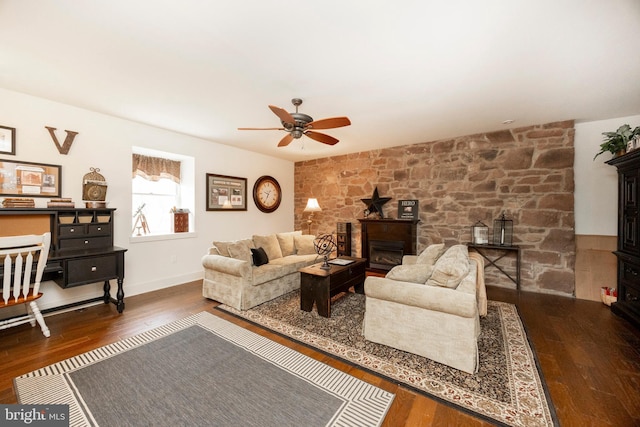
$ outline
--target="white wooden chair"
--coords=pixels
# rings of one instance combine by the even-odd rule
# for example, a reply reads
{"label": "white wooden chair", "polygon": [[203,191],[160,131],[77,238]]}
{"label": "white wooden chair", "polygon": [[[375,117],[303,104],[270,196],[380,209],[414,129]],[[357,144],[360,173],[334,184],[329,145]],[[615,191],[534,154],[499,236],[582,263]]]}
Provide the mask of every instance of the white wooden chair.
{"label": "white wooden chair", "polygon": [[[36,302],[43,295],[39,290],[41,280],[48,256],[51,238],[51,234],[47,232],[42,235],[29,235],[9,237],[0,237],[0,275],[2,282],[0,309],[25,304],[27,314],[0,321],[0,330],[30,322],[35,328],[36,320],[40,326],[45,337],[50,337],[50,332]],[[32,273],[33,261],[38,262],[34,276]]]}

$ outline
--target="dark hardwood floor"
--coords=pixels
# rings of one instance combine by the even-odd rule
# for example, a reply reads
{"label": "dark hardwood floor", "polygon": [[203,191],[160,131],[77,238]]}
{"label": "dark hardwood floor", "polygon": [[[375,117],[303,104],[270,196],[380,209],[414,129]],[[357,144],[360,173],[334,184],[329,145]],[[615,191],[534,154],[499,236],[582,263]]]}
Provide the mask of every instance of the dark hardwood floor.
{"label": "dark hardwood floor", "polygon": [[[519,310],[537,354],[562,426],[640,426],[640,334],[625,321],[613,315],[607,307],[599,303],[554,296],[514,291],[488,287],[489,299],[517,304]],[[120,315],[112,305],[100,305],[47,317],[51,338],[44,338],[39,329],[25,325],[0,331],[0,403],[16,403],[12,379],[24,373],[139,333],[195,313],[206,310],[396,394],[394,402],[384,422],[384,426],[483,426],[487,423],[337,360],[213,309],[217,303],[201,297],[201,281],[186,284],[125,299],[127,309]]]}

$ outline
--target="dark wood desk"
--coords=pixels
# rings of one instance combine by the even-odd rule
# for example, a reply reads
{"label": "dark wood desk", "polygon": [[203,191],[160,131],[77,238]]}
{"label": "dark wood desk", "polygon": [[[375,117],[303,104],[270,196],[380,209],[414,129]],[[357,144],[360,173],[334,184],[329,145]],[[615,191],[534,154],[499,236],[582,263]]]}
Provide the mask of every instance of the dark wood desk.
{"label": "dark wood desk", "polygon": [[[504,275],[516,284],[516,289],[520,289],[520,264],[521,262],[520,247],[514,245],[510,246],[486,244],[477,244],[467,243],[468,248],[476,250],[489,264],[484,267],[492,266],[499,270]],[[511,252],[516,252],[516,276],[515,278],[496,263]],[[486,250],[502,252],[499,256],[490,258]]]}
{"label": "dark wood desk", "polygon": [[335,295],[341,292],[346,292],[352,285],[357,293],[364,293],[365,269],[366,259],[347,257],[344,256],[340,259],[345,259],[354,260],[351,264],[340,266],[331,264],[331,270],[320,269],[322,263],[315,264],[301,269],[300,303],[301,310],[309,312],[311,311],[315,302],[318,314],[324,317],[330,318],[330,306],[331,296]]}
{"label": "dark wood desk", "polygon": [[[128,249],[113,246],[113,214],[116,209],[108,208],[91,209],[77,208],[0,208],[0,235],[41,234],[48,231],[52,234],[51,247],[42,280],[52,280],[62,288],[68,288],[93,283],[104,282],[102,296],[68,305],[57,309],[84,304],[89,302],[102,301],[106,304],[113,303],[121,314],[125,308],[123,287],[124,275],[124,254]],[[111,297],[110,279],[117,280],[116,298]],[[56,309],[44,310],[51,311]]]}

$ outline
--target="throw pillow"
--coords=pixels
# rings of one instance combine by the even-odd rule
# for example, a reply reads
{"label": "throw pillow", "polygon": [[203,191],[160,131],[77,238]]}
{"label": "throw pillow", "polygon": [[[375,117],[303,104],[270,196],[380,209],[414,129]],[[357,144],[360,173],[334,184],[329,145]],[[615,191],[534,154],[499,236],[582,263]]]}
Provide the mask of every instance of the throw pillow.
{"label": "throw pillow", "polygon": [[455,245],[451,247],[436,261],[432,275],[426,283],[428,285],[445,287],[455,289],[466,275],[469,273],[469,266],[468,249],[466,245]]}
{"label": "throw pillow", "polygon": [[249,247],[243,242],[234,242],[228,246],[229,256],[233,258],[249,262],[252,262],[252,255]]}
{"label": "throw pillow", "polygon": [[275,234],[265,236],[253,235],[253,240],[255,247],[262,247],[265,251],[270,261],[275,259],[282,258],[282,252],[279,244]]}
{"label": "throw pillow", "polygon": [[295,232],[278,233],[276,234],[281,250],[283,257],[295,254],[294,235],[300,235],[303,233],[300,231],[293,231]]}
{"label": "throw pillow", "polygon": [[316,254],[313,243],[314,243],[315,237],[314,235],[294,235],[294,241],[296,252],[296,254],[301,255],[311,255]]}
{"label": "throw pillow", "polygon": [[230,256],[228,250],[228,245],[232,242],[218,241],[213,241],[213,245],[217,248],[220,255],[228,257]]}
{"label": "throw pillow", "polygon": [[415,264],[423,264],[434,265],[439,257],[445,252],[445,246],[444,242],[439,244],[434,244],[430,245],[424,250],[422,252],[418,257]]}
{"label": "throw pillow", "polygon": [[433,270],[433,265],[417,264],[411,265],[398,265],[394,267],[387,273],[385,277],[393,280],[424,284],[429,279]]}
{"label": "throw pillow", "polygon": [[263,265],[268,263],[268,257],[265,251],[262,247],[256,249],[252,248],[251,249],[252,256],[254,265],[257,266]]}

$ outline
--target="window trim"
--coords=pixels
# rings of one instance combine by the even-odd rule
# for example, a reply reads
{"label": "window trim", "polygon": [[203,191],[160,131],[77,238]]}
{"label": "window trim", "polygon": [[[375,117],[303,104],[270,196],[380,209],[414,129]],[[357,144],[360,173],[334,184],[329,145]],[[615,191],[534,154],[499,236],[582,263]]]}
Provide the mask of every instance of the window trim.
{"label": "window trim", "polygon": [[154,241],[160,241],[182,239],[193,238],[197,238],[198,234],[195,232],[179,232],[181,233],[160,234],[150,235],[134,236],[130,236],[129,241],[131,243],[140,243]]}

